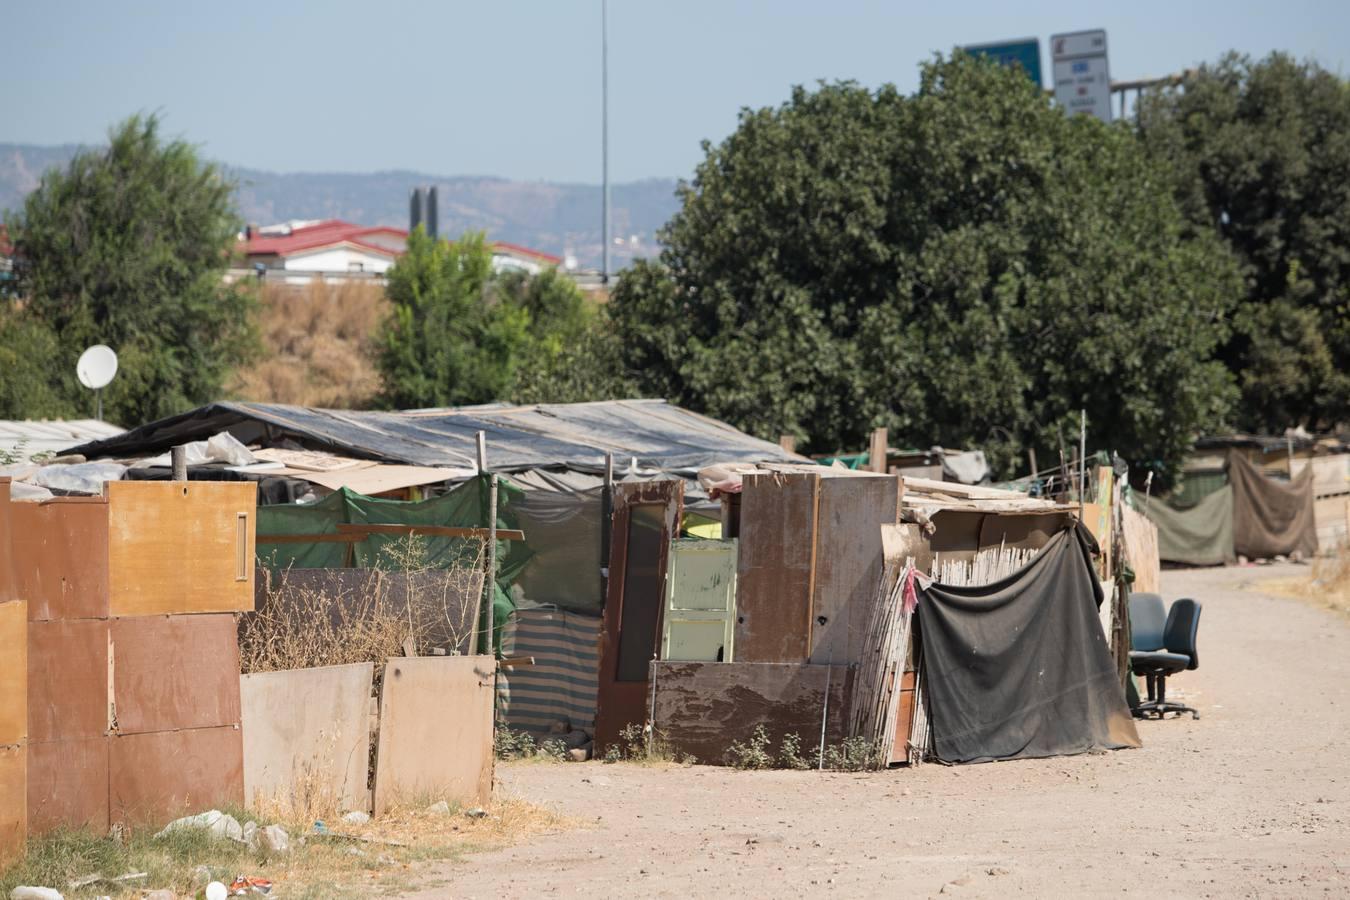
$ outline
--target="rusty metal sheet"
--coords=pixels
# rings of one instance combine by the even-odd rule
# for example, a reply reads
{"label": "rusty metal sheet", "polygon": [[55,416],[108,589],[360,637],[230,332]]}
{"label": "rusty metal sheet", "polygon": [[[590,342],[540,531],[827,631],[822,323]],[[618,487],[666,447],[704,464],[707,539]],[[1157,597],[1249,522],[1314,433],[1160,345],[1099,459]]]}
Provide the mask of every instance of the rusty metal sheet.
{"label": "rusty metal sheet", "polygon": [[91,739],[28,744],[28,783],[27,787],[28,827],[31,834],[36,835],[60,828],[88,828],[98,834],[106,833],[109,825],[108,806],[109,738],[105,736]]}
{"label": "rusty metal sheet", "polygon": [[357,664],[251,674],[240,677],[245,798],[251,806],[286,806],[302,785],[309,793],[344,810],[369,810],[370,795],[367,783],[370,747],[370,718],[373,663]]}
{"label": "rusty metal sheet", "polygon": [[884,563],[880,526],[898,523],[901,482],[896,475],[870,478],[824,478],[819,487],[819,510],[816,534],[816,564],[811,631],[810,662],[821,665],[859,662]]}
{"label": "rusty metal sheet", "polygon": [[113,708],[117,732],[123,734],[236,725],[240,722],[240,669],[236,622],[233,614],[215,614],[137,617],[116,619],[111,622],[112,684]]}
{"label": "rusty metal sheet", "polygon": [[108,504],[101,498],[72,498],[13,503],[10,510],[13,533],[13,560],[16,588],[29,605],[29,620],[106,618],[108,614]]}
{"label": "rusty metal sheet", "polygon": [[20,744],[27,739],[27,671],[28,625],[25,601],[0,602],[0,746]]}
{"label": "rusty metal sheet", "polygon": [[786,474],[746,475],[743,480],[739,537],[736,646],[736,660],[746,662],[805,662],[809,656],[815,567],[816,535],[821,476],[814,474]]}
{"label": "rusty metal sheet", "polygon": [[[654,730],[675,752],[694,755],[702,764],[727,764],[727,753],[733,742],[747,743],[757,726],[763,725],[771,741],[770,751],[776,753],[785,735],[799,735],[803,753],[813,758],[819,746],[822,715],[826,715],[826,744],[833,745],[845,740],[853,670],[846,666],[821,666],[798,663],[745,663],[659,662],[652,664],[655,677]],[[829,710],[824,707],[828,684]]]}
{"label": "rusty metal sheet", "polygon": [[110,738],[108,790],[110,821],[157,828],[177,817],[225,805],[242,806],[244,802],[241,730],[237,727],[220,727],[114,736]]}
{"label": "rusty metal sheet", "polygon": [[108,731],[109,679],[108,647],[109,623],[105,620],[73,620],[28,623],[28,741],[33,742],[95,738]]}
{"label": "rusty metal sheet", "polygon": [[408,803],[422,805],[439,800],[467,805],[486,803],[491,797],[493,762],[493,715],[495,660],[486,656],[392,658],[385,666],[380,697],[380,719],[374,793],[374,815],[381,815],[394,807]]}
{"label": "rusty metal sheet", "polygon": [[108,483],[110,610],[113,616],[248,611],[254,608],[254,563],[257,489],[253,482],[187,482],[118,481]]}
{"label": "rusty metal sheet", "polygon": [[26,846],[27,830],[26,788],[27,780],[26,761],[27,757],[26,748],[20,745],[0,746],[0,871],[23,855]]}

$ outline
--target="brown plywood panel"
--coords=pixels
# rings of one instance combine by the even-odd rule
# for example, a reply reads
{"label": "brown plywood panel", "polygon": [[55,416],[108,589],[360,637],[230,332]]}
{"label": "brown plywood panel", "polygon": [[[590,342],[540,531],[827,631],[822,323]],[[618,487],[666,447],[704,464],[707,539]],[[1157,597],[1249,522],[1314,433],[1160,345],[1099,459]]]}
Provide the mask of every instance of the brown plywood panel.
{"label": "brown plywood panel", "polygon": [[370,743],[370,701],[373,671],[371,662],[348,665],[243,675],[240,681],[245,799],[248,804],[259,806],[284,805],[302,784],[308,792],[343,810],[368,810],[369,794],[367,783]]}
{"label": "brown plywood panel", "polygon": [[1003,515],[996,513],[984,514],[980,527],[980,548],[1004,546],[1022,549],[1040,549],[1056,534],[1073,520],[1069,513],[1059,512],[1039,515]]}
{"label": "brown plywood panel", "polygon": [[805,662],[809,655],[817,514],[821,477],[815,474],[746,475],[743,479],[738,563],[737,618],[735,642],[737,660],[747,662]]}
{"label": "brown plywood panel", "polygon": [[10,601],[0,604],[0,746],[21,744],[27,737],[27,669],[28,627],[26,605],[23,601]]}
{"label": "brown plywood panel", "polygon": [[385,666],[380,701],[380,723],[375,779],[374,812],[377,816],[404,802],[424,805],[437,799],[467,805],[486,803],[490,798],[493,766],[493,737],[494,661],[487,656],[393,658]]}
{"label": "brown plywood panel", "polygon": [[829,478],[821,480],[816,544],[816,568],[813,601],[811,663],[822,665],[858,662],[883,569],[881,526],[898,523],[900,482],[895,476],[871,478]]}
{"label": "brown plywood panel", "polygon": [[26,750],[23,746],[0,746],[0,870],[21,857],[25,851],[27,831],[26,793],[27,789]]}
{"label": "brown plywood panel", "polygon": [[29,605],[29,620],[106,618],[108,614],[108,504],[101,498],[60,498],[39,503],[22,502],[11,505],[12,547],[16,589]]}
{"label": "brown plywood panel", "polygon": [[84,739],[101,736],[108,731],[108,657],[109,623],[104,620],[73,620],[28,623],[28,738],[30,742]]}
{"label": "brown plywood panel", "polygon": [[240,666],[235,615],[227,614],[134,617],[112,620],[111,631],[114,712],[117,732],[124,734],[236,725],[240,720],[239,688]]}
{"label": "brown plywood panel", "polygon": [[98,834],[105,834],[109,825],[108,805],[109,737],[99,737],[94,739],[28,744],[28,830],[35,835],[61,828],[88,828]]}
{"label": "brown plywood panel", "polygon": [[[826,745],[838,744],[844,740],[853,672],[852,667],[761,663],[653,662],[656,683],[653,717],[655,733],[678,753],[692,755],[704,764],[728,765],[727,752],[733,742],[747,743],[757,726],[764,726],[775,754],[784,736],[795,733],[801,739],[802,753],[813,760],[819,748],[822,714],[826,715]],[[828,686],[829,712],[823,708]]]}
{"label": "brown plywood panel", "polygon": [[11,504],[10,499],[11,491],[10,478],[0,476],[0,603],[11,602],[20,598],[16,588],[11,555],[12,529],[10,508]]}
{"label": "brown plywood panel", "polygon": [[234,726],[114,736],[110,740],[108,795],[111,822],[158,827],[175,818],[226,805],[242,806],[244,799],[241,730]]}
{"label": "brown plywood panel", "polygon": [[242,611],[253,610],[256,486],[250,482],[137,482],[108,482],[110,599],[113,616]]}

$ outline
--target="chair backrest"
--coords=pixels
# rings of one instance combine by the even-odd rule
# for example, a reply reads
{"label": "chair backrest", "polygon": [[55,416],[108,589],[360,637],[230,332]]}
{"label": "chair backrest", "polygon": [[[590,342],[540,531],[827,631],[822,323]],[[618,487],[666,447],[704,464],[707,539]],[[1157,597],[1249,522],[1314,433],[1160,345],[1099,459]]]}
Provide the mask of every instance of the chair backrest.
{"label": "chair backrest", "polygon": [[1155,593],[1131,593],[1129,600],[1129,609],[1131,633],[1131,649],[1148,652],[1161,650],[1164,646],[1164,632],[1167,619],[1167,611],[1162,597]]}
{"label": "chair backrest", "polygon": [[1202,607],[1200,603],[1189,598],[1175,600],[1169,611],[1164,632],[1165,647],[1168,652],[1186,655],[1191,658],[1187,669],[1196,669],[1198,665],[1197,639],[1198,635],[1198,624]]}

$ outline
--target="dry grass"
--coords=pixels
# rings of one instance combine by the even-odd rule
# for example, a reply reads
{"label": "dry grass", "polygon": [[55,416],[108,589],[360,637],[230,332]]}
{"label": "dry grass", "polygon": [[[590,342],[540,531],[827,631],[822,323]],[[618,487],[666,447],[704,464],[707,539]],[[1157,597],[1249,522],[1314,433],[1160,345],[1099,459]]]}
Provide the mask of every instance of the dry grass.
{"label": "dry grass", "polygon": [[389,307],[381,285],[362,281],[326,282],[318,278],[306,286],[266,284],[261,287],[259,324],[265,353],[261,362],[238,373],[230,389],[239,399],[338,408],[360,408],[368,405],[380,388],[380,379],[371,357],[371,342]]}
{"label": "dry grass", "polygon": [[1350,616],[1350,547],[1342,545],[1333,555],[1318,557],[1313,560],[1309,575],[1295,579],[1284,579],[1264,583],[1262,587],[1283,595],[1303,599],[1333,610],[1343,615]]}

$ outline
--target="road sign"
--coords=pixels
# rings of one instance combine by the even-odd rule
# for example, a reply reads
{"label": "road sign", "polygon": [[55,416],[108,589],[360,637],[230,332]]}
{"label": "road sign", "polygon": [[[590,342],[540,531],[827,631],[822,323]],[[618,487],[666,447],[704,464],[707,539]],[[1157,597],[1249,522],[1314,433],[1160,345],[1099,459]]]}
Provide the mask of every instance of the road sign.
{"label": "road sign", "polygon": [[1039,88],[1043,85],[1039,41],[1036,37],[1016,40],[965,46],[962,50],[970,54],[992,58],[1001,65],[1020,67]]}
{"label": "road sign", "polygon": [[1104,29],[1051,36],[1052,69],[1055,99],[1067,113],[1093,115],[1108,123],[1112,121],[1110,98],[1110,79],[1107,52],[1107,38]]}

